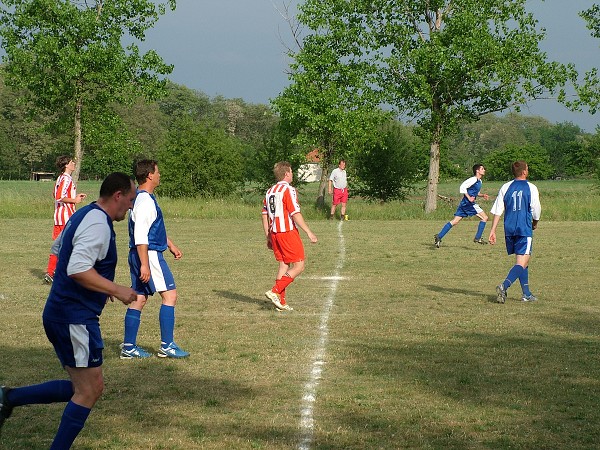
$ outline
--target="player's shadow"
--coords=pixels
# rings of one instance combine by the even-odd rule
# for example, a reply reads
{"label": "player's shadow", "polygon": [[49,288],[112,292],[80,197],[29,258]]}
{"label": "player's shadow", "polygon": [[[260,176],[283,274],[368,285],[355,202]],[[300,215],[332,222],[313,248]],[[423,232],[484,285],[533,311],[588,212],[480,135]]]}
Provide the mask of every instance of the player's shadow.
{"label": "player's shadow", "polygon": [[43,270],[39,268],[30,268],[29,271],[32,276],[37,279],[39,279],[40,283],[43,283],[43,279],[45,274],[46,274],[45,270]]}
{"label": "player's shadow", "polygon": [[479,298],[484,297],[490,302],[496,302],[498,296],[494,295],[482,295],[481,291],[477,291],[462,289],[449,288],[445,286],[427,285],[421,285],[425,288],[432,291],[440,293],[449,293],[461,295],[467,295],[473,297]]}
{"label": "player's shadow", "polygon": [[229,291],[213,290],[215,294],[221,297],[238,302],[254,304],[258,305],[264,309],[271,309],[272,307],[271,303],[267,300],[258,299],[254,297],[250,297],[245,295]]}

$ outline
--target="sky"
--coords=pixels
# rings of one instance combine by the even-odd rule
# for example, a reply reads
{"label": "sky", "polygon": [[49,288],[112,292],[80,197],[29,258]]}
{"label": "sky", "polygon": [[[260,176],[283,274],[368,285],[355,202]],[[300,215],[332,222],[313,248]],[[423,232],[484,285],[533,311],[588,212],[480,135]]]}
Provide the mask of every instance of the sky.
{"label": "sky", "polygon": [[[211,97],[221,95],[227,98],[240,98],[249,103],[267,103],[278,95],[289,83],[286,71],[289,61],[285,54],[285,41],[289,45],[292,41],[288,25],[276,8],[291,3],[293,13],[300,0],[178,0],[176,10],[163,16],[155,28],[148,33],[147,40],[141,47],[145,49],[153,48],[169,63],[175,66],[170,78],[174,82],[205,93]],[[528,7],[547,31],[547,38],[541,46],[550,59],[565,63],[572,62],[582,71],[587,70],[600,60],[600,39],[592,38],[578,12],[590,7],[595,0],[528,0]],[[553,100],[540,100],[522,108],[522,114],[540,115],[555,123],[570,121],[587,131],[592,133],[600,123],[600,113],[593,116],[587,113],[573,113]]]}
{"label": "sky", "polygon": [[[143,50],[155,49],[167,63],[175,65],[170,79],[174,82],[202,92],[211,97],[219,95],[228,98],[240,98],[249,103],[267,104],[281,92],[289,83],[286,71],[290,62],[285,54],[287,45],[291,45],[292,37],[287,23],[277,9],[283,10],[284,5],[290,5],[291,14],[296,13],[296,6],[303,0],[177,0],[177,10],[167,12],[147,35],[147,39],[139,46]],[[581,73],[600,63],[600,39],[593,39],[578,13],[587,9],[600,0],[527,0],[528,7],[547,31],[547,38],[541,43],[541,49],[547,53],[549,59],[564,63],[573,62]],[[586,112],[573,113],[554,100],[539,100],[521,108],[521,113],[545,117],[553,123],[572,122],[588,132],[594,132],[600,124],[600,112],[593,116]]]}

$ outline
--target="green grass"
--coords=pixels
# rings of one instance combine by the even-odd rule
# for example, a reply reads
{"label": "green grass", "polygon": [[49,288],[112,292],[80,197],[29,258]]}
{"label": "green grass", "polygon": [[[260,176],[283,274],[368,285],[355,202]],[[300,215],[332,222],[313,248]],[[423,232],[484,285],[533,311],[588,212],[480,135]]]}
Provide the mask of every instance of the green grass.
{"label": "green grass", "polygon": [[[438,220],[352,220],[341,224],[315,218],[310,223],[320,242],[307,245],[307,270],[287,291],[293,314],[276,313],[262,295],[272,284],[277,264],[265,246],[256,206],[246,205],[253,218],[183,217],[170,210],[167,226],[170,236],[185,254],[181,261],[169,260],[178,284],[176,341],[193,355],[187,360],[121,361],[118,357],[125,307],[119,303],[108,304],[101,318],[105,347],[105,390],[73,449],[298,449],[302,400],[322,334],[322,320],[331,294],[333,302],[328,320],[323,370],[314,405],[315,426],[311,449],[486,449],[595,448],[600,440],[599,381],[600,334],[598,330],[597,275],[600,259],[596,220],[563,221],[542,219],[535,237],[530,277],[531,288],[540,300],[530,305],[518,302],[520,287],[511,288],[506,305],[494,304],[496,286],[514,263],[502,246],[479,246],[471,243],[477,222],[466,219],[447,235],[441,249],[434,249],[432,237],[449,217]],[[41,283],[51,236],[51,218],[2,218],[0,225],[5,234],[0,269],[0,383],[15,387],[65,376],[43,332],[40,315],[49,288]],[[16,409],[1,431],[0,447],[20,450],[49,448],[64,405],[36,405]],[[145,310],[138,343],[153,351],[158,346],[158,300],[152,299]],[[116,224],[120,254],[117,281],[128,283],[125,223]],[[545,215],[554,201],[548,186],[539,183]],[[342,277],[333,295],[330,277],[338,271]],[[573,196],[585,201],[579,186]]]}
{"label": "green grass", "polygon": [[[352,219],[367,220],[449,220],[454,213],[460,196],[457,191],[461,181],[450,181],[439,183],[438,194],[450,200],[439,199],[437,211],[426,215],[423,210],[426,187],[424,183],[417,185],[414,193],[404,202],[394,201],[383,204],[358,198],[350,198],[348,206],[348,211]],[[594,180],[583,179],[581,180],[569,180],[536,182],[540,191],[544,220],[600,221],[600,192]],[[259,193],[248,191],[242,195],[234,196],[224,199],[201,198],[191,199],[180,199],[160,198],[161,207],[167,218],[213,219],[254,219],[260,212],[262,197]],[[48,182],[14,181],[0,181],[0,217],[9,218],[37,218],[42,219],[52,217],[53,211],[52,194],[53,184]],[[319,220],[327,218],[331,197],[326,198],[326,210],[320,210],[315,207],[318,184],[312,183],[300,187],[300,196],[305,217],[310,220]],[[482,193],[488,193],[491,198],[487,201],[479,198],[479,203],[487,212],[491,207],[502,182],[484,182]],[[80,181],[78,185],[78,191],[89,194],[88,201],[96,200],[100,182]]]}

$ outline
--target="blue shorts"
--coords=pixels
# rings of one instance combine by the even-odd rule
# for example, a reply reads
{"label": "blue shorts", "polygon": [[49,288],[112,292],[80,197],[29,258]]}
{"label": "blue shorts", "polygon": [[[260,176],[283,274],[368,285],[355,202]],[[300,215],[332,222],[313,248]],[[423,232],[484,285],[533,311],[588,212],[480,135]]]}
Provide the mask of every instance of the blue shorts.
{"label": "blue shorts", "polygon": [[474,216],[484,211],[477,203],[471,203],[465,204],[461,202],[458,207],[455,213],[455,216],[464,217],[469,217]]}
{"label": "blue shorts", "polygon": [[84,368],[98,367],[102,365],[103,361],[102,351],[104,347],[98,322],[89,324],[72,324],[56,322],[44,319],[43,323],[46,334],[54,349],[63,367]]}
{"label": "blue shorts", "polygon": [[513,254],[520,255],[530,255],[532,248],[532,237],[518,236],[505,236],[506,248],[509,255]]}
{"label": "blue shorts", "polygon": [[149,250],[148,253],[151,277],[148,283],[144,283],[139,279],[141,263],[136,248],[130,249],[128,260],[129,264],[132,287],[139,295],[152,295],[156,292],[161,292],[175,290],[176,287],[173,275],[164,257],[162,252]]}

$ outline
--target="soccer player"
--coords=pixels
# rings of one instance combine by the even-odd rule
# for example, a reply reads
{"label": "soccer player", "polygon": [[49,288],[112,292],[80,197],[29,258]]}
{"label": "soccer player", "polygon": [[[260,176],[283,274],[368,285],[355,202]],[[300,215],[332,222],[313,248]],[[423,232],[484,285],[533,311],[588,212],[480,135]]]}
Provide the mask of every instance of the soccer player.
{"label": "soccer player", "polygon": [[[476,234],[474,238],[474,243],[485,244],[482,236],[488,217],[476,201],[481,189],[482,183],[481,179],[485,174],[485,167],[481,164],[475,164],[472,169],[474,175],[463,182],[460,186],[459,191],[463,196],[459,204],[453,219],[445,224],[439,233],[434,235],[434,244],[436,248],[440,247],[443,237],[456,225],[465,217],[478,216],[480,220]],[[488,194],[480,194],[487,201],[489,197]]]}
{"label": "soccer player", "polygon": [[[58,157],[56,161],[56,167],[61,173],[55,182],[54,193],[55,208],[54,215],[54,226],[52,236],[53,241],[56,239],[65,226],[70,217],[75,213],[75,205],[81,203],[82,200],[86,198],[86,194],[76,194],[76,186],[71,176],[72,173],[75,169],[75,163],[70,156],[64,155]],[[46,273],[43,280],[48,284],[52,284],[57,261],[57,256],[50,253]]]}
{"label": "soccer player", "polygon": [[135,290],[113,283],[117,261],[117,252],[113,222],[123,220],[135,197],[135,186],[130,177],[122,173],[114,173],[107,176],[101,186],[99,199],[75,212],[52,248],[59,256],[54,280],[42,315],[45,332],[55,351],[71,380],[54,380],[40,384],[10,389],[4,386],[0,387],[0,429],[14,408],[22,405],[67,402],[51,449],[68,449],[83,428],[90,411],[102,394],[104,387],[102,368],[103,358],[103,343],[99,325],[99,317],[108,299],[115,297],[126,305],[136,299]]}
{"label": "soccer player", "polygon": [[332,194],[332,203],[329,220],[334,218],[337,205],[341,203],[340,220],[348,220],[348,217],[346,213],[346,207],[348,199],[347,176],[345,168],[346,164],[345,160],[340,159],[338,167],[331,172],[328,183],[328,191],[331,196]]}
{"label": "soccer player", "polygon": [[305,256],[303,244],[299,234],[298,227],[306,233],[312,243],[316,243],[318,239],[312,232],[305,221],[301,213],[296,191],[290,184],[294,178],[290,162],[283,161],[275,164],[274,173],[277,183],[267,190],[263,203],[262,218],[263,227],[267,242],[267,247],[273,250],[275,258],[279,264],[275,285],[264,294],[275,306],[278,311],[290,311],[294,310],[287,303],[285,298],[286,288],[305,269]]}
{"label": "soccer player", "polygon": [[129,305],[124,318],[124,340],[121,346],[120,359],[135,359],[151,357],[150,353],[137,345],[137,336],[141,321],[141,314],[149,296],[158,291],[162,299],[159,315],[161,342],[157,356],[168,358],[184,358],[190,355],[174,342],[175,310],[177,299],[176,285],[171,271],[163,255],[164,251],[168,249],[178,261],[182,256],[180,249],[168,238],[162,212],[154,195],[154,190],[160,185],[160,174],[157,161],[144,159],[137,162],[135,166],[135,176],[139,185],[134,205],[129,217],[129,231],[130,243],[129,262],[132,287],[137,293],[137,299]]}
{"label": "soccer player", "polygon": [[518,278],[522,289],[522,302],[532,302],[538,299],[529,290],[528,269],[532,248],[533,230],[537,228],[541,213],[541,206],[537,187],[531,183],[527,181],[528,173],[528,164],[524,161],[517,161],[512,164],[512,171],[515,177],[513,181],[508,182],[502,186],[491,210],[494,216],[489,237],[490,244],[494,245],[496,241],[496,230],[500,217],[504,212],[504,229],[507,253],[516,255],[516,263],[510,270],[506,278],[496,289],[498,303],[505,303],[508,289]]}

